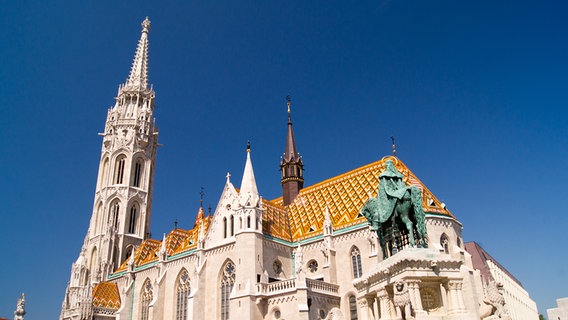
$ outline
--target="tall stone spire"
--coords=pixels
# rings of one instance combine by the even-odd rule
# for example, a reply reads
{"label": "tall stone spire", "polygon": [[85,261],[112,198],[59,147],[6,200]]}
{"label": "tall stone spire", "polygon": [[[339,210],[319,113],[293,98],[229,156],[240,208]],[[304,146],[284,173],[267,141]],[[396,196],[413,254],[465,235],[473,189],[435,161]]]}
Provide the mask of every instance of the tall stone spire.
{"label": "tall stone spire", "polygon": [[250,147],[250,141],[247,144],[247,157],[244,171],[241,184],[240,191],[241,205],[246,206],[255,206],[258,204],[259,196],[255,178],[250,155],[251,148]]}
{"label": "tall stone spire", "polygon": [[149,235],[150,227],[155,162],[158,145],[158,131],[153,114],[155,94],[148,82],[148,32],[151,25],[147,17],[142,23],[142,34],[138,44],[129,77],[124,84],[120,84],[113,108],[109,108],[103,133],[98,134],[103,137],[99,169],[90,224],[80,256],[73,265],[60,319],[72,319],[89,317],[91,307],[90,296],[94,285],[105,280],[126,260],[133,255],[134,249]]}
{"label": "tall stone spire", "polygon": [[292,127],[291,114],[291,100],[289,96],[287,98],[288,122],[288,126],[286,141],[286,147],[285,152],[280,164],[280,169],[282,173],[281,181],[283,193],[283,203],[285,206],[293,202],[295,198],[303,187],[304,180],[303,177],[303,164],[302,159],[297,150]]}
{"label": "tall stone spire", "polygon": [[131,87],[137,87],[143,89],[147,88],[148,84],[148,34],[150,27],[150,22],[147,16],[146,18],[142,23],[142,32],[140,40],[139,40],[134,59],[129,77],[126,82],[126,86]]}

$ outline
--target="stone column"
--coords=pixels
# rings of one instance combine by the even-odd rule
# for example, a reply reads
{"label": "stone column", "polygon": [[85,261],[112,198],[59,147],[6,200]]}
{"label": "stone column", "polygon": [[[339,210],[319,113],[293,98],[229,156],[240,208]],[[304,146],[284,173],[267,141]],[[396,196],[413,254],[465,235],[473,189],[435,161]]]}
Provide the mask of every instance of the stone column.
{"label": "stone column", "polygon": [[390,319],[391,317],[391,306],[389,297],[388,293],[385,288],[384,288],[377,290],[377,299],[379,304],[380,314],[379,318],[382,320],[385,319]]}
{"label": "stone column", "polygon": [[357,302],[358,308],[359,309],[358,313],[360,316],[361,320],[375,320],[369,317],[369,309],[368,302],[366,297],[361,297],[363,298],[359,298]]}
{"label": "stone column", "polygon": [[461,313],[465,312],[465,305],[463,299],[462,288],[463,284],[462,280],[448,280],[448,292],[449,304],[448,313],[450,314],[457,313]]}
{"label": "stone column", "polygon": [[408,286],[411,303],[413,308],[415,312],[422,312],[423,308],[421,300],[419,288],[419,284],[421,281],[417,279],[413,279],[409,280],[405,280]]}

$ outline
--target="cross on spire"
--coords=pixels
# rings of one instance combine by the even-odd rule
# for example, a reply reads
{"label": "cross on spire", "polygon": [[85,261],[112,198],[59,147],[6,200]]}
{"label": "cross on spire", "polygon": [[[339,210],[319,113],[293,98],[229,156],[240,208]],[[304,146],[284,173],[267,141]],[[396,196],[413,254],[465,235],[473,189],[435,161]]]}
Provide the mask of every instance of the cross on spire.
{"label": "cross on spire", "polygon": [[395,137],[393,136],[391,136],[392,144],[393,156],[397,157],[396,156],[396,152]]}

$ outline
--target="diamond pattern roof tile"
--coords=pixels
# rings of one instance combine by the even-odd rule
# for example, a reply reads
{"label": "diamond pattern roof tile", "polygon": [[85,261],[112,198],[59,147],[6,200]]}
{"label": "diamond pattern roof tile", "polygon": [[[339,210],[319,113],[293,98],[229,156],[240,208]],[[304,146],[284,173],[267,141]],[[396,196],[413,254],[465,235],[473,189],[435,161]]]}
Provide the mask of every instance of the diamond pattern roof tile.
{"label": "diamond pattern roof tile", "polygon": [[[308,187],[301,190],[293,203],[282,209],[278,209],[281,213],[277,215],[267,209],[262,225],[269,225],[271,228],[263,228],[265,234],[290,241],[281,231],[290,229],[292,242],[301,240],[322,234],[325,209],[328,207],[333,225],[336,230],[366,222],[366,218],[358,216],[359,210],[370,197],[376,197],[378,193],[379,175],[384,169],[386,160],[392,160],[397,168],[404,176],[403,180],[408,185],[415,185],[422,191],[424,212],[445,215],[456,219],[409,169],[404,163],[395,157],[389,156],[380,160]],[[274,208],[282,208],[282,198],[280,197],[269,202]],[[285,225],[284,217],[288,218],[289,226]]]}
{"label": "diamond pattern roof tile", "polygon": [[118,288],[115,283],[106,282],[102,282],[94,286],[93,291],[93,296],[92,305],[95,307],[105,308],[114,310],[118,310],[121,306],[121,302]]}

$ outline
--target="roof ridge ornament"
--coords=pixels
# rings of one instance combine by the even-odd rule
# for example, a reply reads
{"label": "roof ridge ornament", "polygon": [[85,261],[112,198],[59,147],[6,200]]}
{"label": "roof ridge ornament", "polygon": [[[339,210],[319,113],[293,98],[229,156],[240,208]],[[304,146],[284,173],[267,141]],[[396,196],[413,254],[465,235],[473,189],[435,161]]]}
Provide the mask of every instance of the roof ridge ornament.
{"label": "roof ridge ornament", "polygon": [[396,157],[396,150],[395,139],[394,134],[392,137],[391,135],[392,144],[393,156]]}

